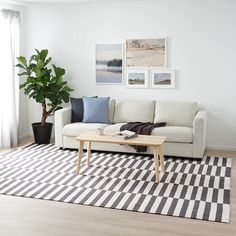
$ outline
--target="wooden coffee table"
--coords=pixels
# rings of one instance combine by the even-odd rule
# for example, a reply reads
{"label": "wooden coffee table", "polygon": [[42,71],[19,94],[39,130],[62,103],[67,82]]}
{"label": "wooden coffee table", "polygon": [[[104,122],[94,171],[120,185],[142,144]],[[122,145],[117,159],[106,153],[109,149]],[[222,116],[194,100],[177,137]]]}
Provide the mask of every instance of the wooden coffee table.
{"label": "wooden coffee table", "polygon": [[79,141],[79,150],[77,162],[77,174],[79,174],[80,170],[81,161],[83,154],[83,147],[85,142],[87,145],[87,164],[88,166],[90,162],[91,150],[91,144],[92,142],[103,143],[122,144],[131,145],[136,145],[152,147],[155,161],[155,165],[156,181],[159,182],[159,169],[164,172],[164,167],[163,148],[163,144],[166,139],[166,137],[162,136],[158,136],[138,135],[138,137],[137,137],[125,140],[120,138],[114,137],[113,138],[112,134],[107,134],[99,135],[95,133],[86,133],[80,135],[76,137],[76,140]]}

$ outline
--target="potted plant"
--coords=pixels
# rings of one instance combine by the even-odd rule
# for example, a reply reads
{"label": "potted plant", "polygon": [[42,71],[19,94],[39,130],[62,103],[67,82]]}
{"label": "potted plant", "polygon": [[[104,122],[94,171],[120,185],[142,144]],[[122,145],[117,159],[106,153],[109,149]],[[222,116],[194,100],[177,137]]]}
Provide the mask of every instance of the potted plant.
{"label": "potted plant", "polygon": [[34,100],[42,105],[42,113],[41,122],[34,123],[32,124],[35,141],[38,144],[46,144],[50,142],[52,128],[53,124],[46,122],[47,118],[53,115],[55,111],[61,109],[61,104],[69,102],[69,96],[72,89],[68,86],[66,81],[64,81],[63,77],[65,73],[65,69],[52,65],[52,69],[48,66],[52,58],[48,56],[48,50],[44,49],[40,51],[36,49],[36,54],[32,55],[28,62],[24,56],[17,57],[19,64],[15,65],[23,70],[17,75],[22,76],[26,76],[26,79],[24,83],[20,84],[20,89],[24,89],[24,93]]}

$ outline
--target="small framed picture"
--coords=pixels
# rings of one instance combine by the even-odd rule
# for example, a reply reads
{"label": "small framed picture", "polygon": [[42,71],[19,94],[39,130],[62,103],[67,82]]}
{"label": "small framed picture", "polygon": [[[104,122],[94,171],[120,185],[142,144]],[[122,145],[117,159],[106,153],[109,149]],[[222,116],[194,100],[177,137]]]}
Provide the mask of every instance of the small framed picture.
{"label": "small framed picture", "polygon": [[150,75],[151,79],[151,88],[175,88],[175,70],[171,70],[167,69],[163,70],[152,69]]}
{"label": "small framed picture", "polygon": [[149,74],[147,69],[143,69],[129,68],[130,69],[126,69],[126,84],[128,88],[148,88],[148,80]]}

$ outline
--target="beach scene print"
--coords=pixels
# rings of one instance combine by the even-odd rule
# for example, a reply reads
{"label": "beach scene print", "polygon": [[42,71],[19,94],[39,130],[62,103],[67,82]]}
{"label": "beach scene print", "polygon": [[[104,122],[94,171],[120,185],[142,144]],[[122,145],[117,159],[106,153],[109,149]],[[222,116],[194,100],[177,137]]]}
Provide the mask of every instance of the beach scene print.
{"label": "beach scene print", "polygon": [[162,70],[156,69],[157,70],[153,69],[151,71],[151,88],[175,88],[175,70],[169,69]]}
{"label": "beach scene print", "polygon": [[128,88],[147,88],[148,86],[148,70],[144,69],[140,69],[128,68],[130,69],[126,69],[126,83]]}
{"label": "beach scene print", "polygon": [[162,38],[164,39],[138,39],[126,40],[126,66],[129,67],[165,67],[166,65],[166,39]]}
{"label": "beach scene print", "polygon": [[145,83],[145,74],[143,73],[129,73],[128,76],[128,84],[131,85],[144,85]]}
{"label": "beach scene print", "polygon": [[154,73],[153,78],[154,76],[154,85],[171,85],[171,73]]}
{"label": "beach scene print", "polygon": [[120,84],[123,82],[122,71],[122,57],[123,53],[122,51],[123,49],[122,44],[97,44],[96,47],[96,83]]}

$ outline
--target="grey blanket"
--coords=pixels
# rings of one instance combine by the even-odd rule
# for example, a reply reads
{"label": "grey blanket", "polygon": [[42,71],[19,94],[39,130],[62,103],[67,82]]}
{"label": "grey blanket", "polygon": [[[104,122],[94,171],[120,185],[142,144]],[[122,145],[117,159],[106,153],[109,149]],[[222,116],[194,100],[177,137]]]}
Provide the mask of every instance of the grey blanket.
{"label": "grey blanket", "polygon": [[[165,122],[154,123],[148,122],[130,122],[121,126],[120,131],[127,130],[135,132],[136,134],[145,135],[151,135],[151,134],[154,128],[162,127],[166,126],[167,123]],[[146,152],[147,148],[146,146],[131,146],[135,148],[137,152]]]}

